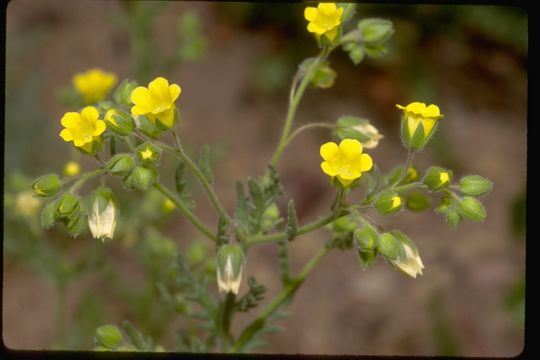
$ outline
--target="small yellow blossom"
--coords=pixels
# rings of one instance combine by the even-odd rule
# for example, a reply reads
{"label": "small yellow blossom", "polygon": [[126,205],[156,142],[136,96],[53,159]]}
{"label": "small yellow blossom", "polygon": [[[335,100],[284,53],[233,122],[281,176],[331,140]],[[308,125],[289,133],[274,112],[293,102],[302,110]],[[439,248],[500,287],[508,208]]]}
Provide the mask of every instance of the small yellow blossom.
{"label": "small yellow blossom", "polygon": [[363,172],[368,171],[372,168],[373,164],[372,158],[368,154],[362,153],[362,145],[357,139],[343,139],[338,146],[335,142],[330,142],[323,144],[320,149],[320,155],[324,160],[321,165],[323,172],[332,177],[336,176],[343,186],[347,186],[356,179],[360,178]]}
{"label": "small yellow blossom", "polygon": [[169,198],[165,198],[162,205],[163,210],[168,213],[169,212],[170,212],[176,208],[176,206],[173,201],[172,202]]}
{"label": "small yellow blossom", "polygon": [[449,173],[447,172],[441,172],[439,175],[440,182],[442,185],[448,182],[450,178]]}
{"label": "small yellow blossom", "polygon": [[392,203],[391,208],[394,209],[400,206],[402,202],[401,197],[396,195],[397,196],[392,197]]}
{"label": "small yellow blossom", "polygon": [[154,154],[154,153],[150,147],[148,146],[142,151],[140,151],[140,155],[143,160],[151,160]]}
{"label": "small yellow blossom", "polygon": [[430,136],[438,120],[444,117],[444,115],[440,113],[440,108],[436,105],[432,104],[427,107],[425,103],[413,102],[405,107],[401,105],[397,104],[396,107],[404,111],[407,121],[407,126],[411,139],[420,123],[422,123],[424,130],[424,139]]}
{"label": "small yellow blossom", "polygon": [[61,118],[61,123],[65,128],[59,133],[63,140],[67,142],[72,141],[76,147],[82,147],[95,141],[106,129],[106,125],[104,121],[99,118],[99,114],[96,108],[89,106],[83,109],[81,113],[73,112],[68,112]]}
{"label": "small yellow blossom", "polygon": [[341,18],[344,11],[342,7],[337,7],[335,3],[319,3],[317,7],[306,7],[304,13],[305,19],[309,21],[306,29],[311,33],[315,33],[317,37],[325,34],[332,42],[338,33],[339,27],[341,23]]}
{"label": "small yellow blossom", "polygon": [[80,172],[80,166],[77,162],[73,161],[71,161],[67,163],[66,164],[63,171],[65,175],[70,176],[74,176],[79,174]]}
{"label": "small yellow blossom", "polygon": [[140,86],[134,89],[131,94],[131,101],[134,105],[131,109],[132,115],[145,115],[154,125],[157,119],[168,128],[174,127],[174,117],[175,105],[174,103],[181,93],[181,89],[179,85],[175,84],[169,84],[168,80],[162,77],[158,77],[148,84],[148,88]]}
{"label": "small yellow blossom", "polygon": [[93,68],[83,73],[75,74],[72,80],[76,91],[82,96],[85,103],[92,104],[105,99],[117,82],[117,76],[113,73],[104,72],[104,71],[98,68]]}

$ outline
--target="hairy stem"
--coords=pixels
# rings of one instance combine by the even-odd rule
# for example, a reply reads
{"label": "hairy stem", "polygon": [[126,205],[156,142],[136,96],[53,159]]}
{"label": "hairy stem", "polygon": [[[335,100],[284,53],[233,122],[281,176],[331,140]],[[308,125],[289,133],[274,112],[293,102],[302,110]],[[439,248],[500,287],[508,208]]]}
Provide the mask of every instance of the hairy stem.
{"label": "hairy stem", "polygon": [[225,353],[229,351],[229,346],[231,341],[230,330],[231,319],[234,307],[236,295],[232,292],[228,292],[225,299],[221,304],[220,324],[221,348],[221,352]]}
{"label": "hairy stem", "polygon": [[303,131],[305,130],[317,128],[325,128],[332,129],[336,126],[334,124],[321,122],[319,123],[310,123],[302,126],[295,130],[289,137],[286,142],[285,146],[287,146],[293,139],[295,137]]}
{"label": "hairy stem", "polygon": [[275,167],[281,157],[289,139],[289,135],[296,112],[298,106],[306,88],[308,85],[313,73],[321,62],[326,58],[330,51],[324,48],[305,73],[297,89],[296,90],[296,85],[298,73],[293,80],[289,105],[284,126],[282,132],[278,145],[271,159],[270,164]]}
{"label": "hairy stem", "polygon": [[187,208],[183,201],[170,190],[162,184],[158,182],[159,183],[154,184],[154,187],[175,204],[177,209],[202,233],[207,236],[210,240],[216,241],[216,237],[212,230],[205,226],[199,218],[192,212]]}
{"label": "hairy stem", "polygon": [[235,343],[232,348],[232,352],[240,352],[243,348],[264,325],[269,317],[273,314],[285,303],[292,298],[298,289],[302,284],[306,278],[321,260],[330,250],[330,248],[324,247],[317,252],[308,262],[296,277],[293,278],[274,298],[270,303],[249,326],[248,325]]}

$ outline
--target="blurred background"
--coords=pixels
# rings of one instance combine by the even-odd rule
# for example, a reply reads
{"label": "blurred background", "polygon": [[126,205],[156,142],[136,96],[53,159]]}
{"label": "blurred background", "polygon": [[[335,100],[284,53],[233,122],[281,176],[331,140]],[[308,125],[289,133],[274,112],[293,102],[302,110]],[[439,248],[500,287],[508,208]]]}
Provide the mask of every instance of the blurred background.
{"label": "blurred background", "polygon": [[[316,41],[306,30],[302,4],[76,1],[14,0],[7,10],[4,208],[3,342],[12,349],[91,349],[96,326],[128,320],[172,351],[179,323],[171,309],[161,306],[152,279],[163,271],[162,262],[175,247],[181,253],[193,252],[193,241],[203,240],[179,214],[165,211],[160,194],[118,191],[122,210],[118,226],[120,236],[104,244],[87,234],[71,240],[62,229],[40,230],[39,203],[29,195],[31,179],[46,173],[60,172],[67,161],[76,160],[88,171],[96,166],[94,159],[83,157],[59,138],[61,116],[67,111],[72,75],[96,67],[145,83],[159,75],[181,85],[179,133],[189,153],[196,154],[205,143],[211,146],[217,192],[229,211],[235,208],[234,180],[262,175],[279,137],[286,110],[290,81],[300,61],[317,53]],[[395,271],[380,259],[367,272],[360,269],[353,251],[331,253],[311,275],[287,310],[291,316],[279,322],[287,331],[266,336],[270,344],[256,351],[272,353],[407,355],[513,356],[522,351],[524,335],[525,216],[528,14],[520,8],[492,6],[358,5],[358,17],[380,17],[392,20],[396,29],[386,57],[354,65],[339,48],[329,59],[338,76],[331,90],[307,90],[295,120],[296,126],[310,122],[334,122],[341,114],[366,117],[386,136],[370,154],[384,172],[405,161],[406,152],[399,142],[399,112],[394,105],[416,101],[438,104],[446,116],[429,146],[415,160],[421,170],[432,164],[452,168],[456,179],[471,172],[493,180],[495,189],[482,199],[489,214],[484,224],[463,223],[457,231],[450,230],[442,217],[431,211],[420,213],[403,212],[380,220],[386,228],[400,228],[417,242],[426,270],[416,281]],[[304,133],[288,148],[278,168],[286,191],[279,204],[283,211],[289,198],[294,198],[301,224],[326,213],[333,192],[320,168],[319,145],[331,138],[324,129]],[[266,300],[278,291],[277,246],[269,244],[251,250],[246,270],[269,288]],[[323,229],[290,243],[291,270],[297,271],[328,236]],[[191,184],[199,216],[210,225],[217,221],[198,185]],[[237,333],[258,311],[238,315],[232,330]],[[174,168],[164,159],[162,181],[172,185]]]}

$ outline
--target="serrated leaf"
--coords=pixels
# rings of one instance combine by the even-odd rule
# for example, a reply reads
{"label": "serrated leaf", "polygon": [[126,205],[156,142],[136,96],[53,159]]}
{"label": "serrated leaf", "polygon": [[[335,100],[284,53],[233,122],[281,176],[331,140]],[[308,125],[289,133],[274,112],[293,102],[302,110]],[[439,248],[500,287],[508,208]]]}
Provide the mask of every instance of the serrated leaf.
{"label": "serrated leaf", "polygon": [[128,320],[124,321],[122,326],[125,333],[127,337],[128,342],[133,345],[139,350],[143,350],[145,346],[145,341],[143,336]]}
{"label": "serrated leaf", "polygon": [[298,228],[298,221],[296,212],[293,199],[291,199],[288,204],[288,217],[287,224],[286,228],[287,240],[292,241],[296,236],[296,235]]}
{"label": "serrated leaf", "polygon": [[201,171],[209,183],[212,183],[214,178],[210,164],[210,149],[208,145],[204,145],[202,149],[201,150],[199,158],[199,162],[198,164]]}

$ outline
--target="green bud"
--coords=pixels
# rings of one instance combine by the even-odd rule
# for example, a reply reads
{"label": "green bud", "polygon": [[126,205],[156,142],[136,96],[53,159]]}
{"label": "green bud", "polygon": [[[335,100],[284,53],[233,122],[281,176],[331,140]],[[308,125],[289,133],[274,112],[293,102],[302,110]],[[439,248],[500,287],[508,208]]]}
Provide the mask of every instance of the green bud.
{"label": "green bud", "polygon": [[389,261],[396,260],[403,252],[401,245],[395,237],[390,233],[384,233],[379,236],[378,246],[377,244],[377,251],[382,255]]}
{"label": "green bud", "polygon": [[382,194],[374,200],[374,205],[378,213],[382,215],[386,215],[394,213],[398,211],[402,208],[403,202],[401,197],[396,193],[388,192]]}
{"label": "green bud", "polygon": [[465,195],[476,196],[480,196],[492,190],[493,184],[492,182],[485,178],[477,175],[470,175],[463,177],[460,181],[460,191]]}
{"label": "green bud", "polygon": [[311,83],[314,87],[323,89],[330,88],[334,83],[337,73],[329,66],[329,62],[325,61],[324,63],[320,64],[314,72],[311,78]]}
{"label": "green bud", "polygon": [[350,215],[349,215],[338,218],[331,223],[331,228],[336,232],[345,233],[350,232],[356,229],[357,225],[356,223]]}
{"label": "green bud", "polygon": [[379,45],[385,42],[394,32],[394,30],[392,22],[388,20],[377,18],[367,18],[359,21],[357,27],[362,31],[363,39],[366,45]]}
{"label": "green bud", "polygon": [[356,246],[358,250],[358,257],[359,263],[363,270],[367,269],[367,268],[373,264],[376,258],[376,251],[378,244],[378,234],[371,226],[365,226],[361,229],[359,229],[354,232],[354,238]]}
{"label": "green bud", "polygon": [[227,244],[222,246],[218,249],[217,256],[217,280],[220,293],[221,292],[231,292],[238,295],[238,293],[246,261],[244,253],[241,247],[236,244]]}
{"label": "green bud", "polygon": [[123,176],[127,175],[134,166],[134,162],[132,156],[129,154],[121,153],[123,154],[118,154],[113,157],[109,160],[105,166],[105,168],[110,174]]}
{"label": "green bud", "polygon": [[452,172],[441,167],[431,166],[427,171],[425,177],[424,175],[423,183],[428,186],[429,190],[434,191],[438,191],[442,189],[447,188],[450,184],[452,177]]}
{"label": "green bud", "polygon": [[144,167],[139,165],[140,166],[136,166],[124,181],[124,184],[129,188],[134,188],[143,191],[147,189],[156,182],[158,176],[157,171],[153,168]]}
{"label": "green bud", "polygon": [[450,209],[446,214],[446,219],[451,228],[452,229],[456,230],[458,227],[462,219],[458,211],[453,209]]}
{"label": "green bud", "polygon": [[354,46],[349,52],[349,56],[352,61],[355,65],[358,65],[363,59],[365,55],[365,52],[361,46]]}
{"label": "green bud", "polygon": [[136,151],[140,160],[144,162],[150,162],[157,163],[159,162],[161,150],[149,142],[145,142],[137,147]]}
{"label": "green bud", "polygon": [[161,135],[162,131],[162,130],[152,123],[146,116],[142,115],[137,115],[139,116],[134,116],[135,123],[137,128],[147,135],[153,138],[155,138]]}
{"label": "green bud", "polygon": [[406,206],[409,210],[416,211],[423,211],[429,208],[431,204],[430,202],[430,198],[426,195],[420,192],[416,191],[409,193],[406,198]]}
{"label": "green bud", "polygon": [[79,197],[69,193],[65,193],[58,201],[56,210],[59,217],[64,218],[68,218],[75,214],[75,213],[79,211],[80,207],[80,199]]}
{"label": "green bud", "polygon": [[200,241],[194,241],[192,242],[191,242],[186,251],[186,257],[190,263],[195,264],[197,264],[203,261],[206,257],[207,252],[207,248],[206,244]]}
{"label": "green bud", "polygon": [[111,130],[117,134],[121,136],[125,136],[130,135],[135,127],[135,123],[132,117],[120,110],[114,109],[110,109],[105,115],[104,119],[107,124],[107,128]]}
{"label": "green bud", "polygon": [[278,219],[280,214],[279,209],[276,203],[274,202],[269,206],[265,209],[264,213],[263,213],[261,226],[264,232],[265,231],[271,229],[274,225]]}
{"label": "green bud", "polygon": [[41,212],[40,221],[41,227],[44,229],[48,229],[52,227],[57,220],[58,222],[58,215],[56,211],[57,205],[57,201],[52,201],[43,207],[43,208]]}
{"label": "green bud", "polygon": [[106,325],[100,327],[96,329],[96,338],[99,342],[101,344],[105,347],[111,349],[115,348],[119,345],[122,340],[122,335],[120,330],[116,326],[110,325]]}
{"label": "green bud", "polygon": [[459,213],[461,216],[474,222],[483,222],[486,217],[486,212],[484,207],[480,201],[470,196],[466,196],[461,199],[459,206]]}
{"label": "green bud", "polygon": [[55,174],[48,174],[38,178],[32,183],[32,187],[36,194],[41,197],[47,197],[55,195],[62,187],[63,183],[59,176]]}
{"label": "green bud", "polygon": [[133,81],[126,79],[125,79],[116,89],[113,95],[114,100],[118,103],[128,105],[132,104],[131,103],[131,93],[138,85],[137,81]]}

